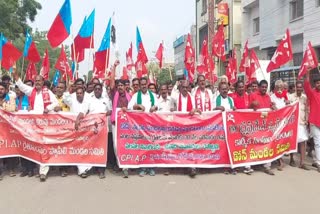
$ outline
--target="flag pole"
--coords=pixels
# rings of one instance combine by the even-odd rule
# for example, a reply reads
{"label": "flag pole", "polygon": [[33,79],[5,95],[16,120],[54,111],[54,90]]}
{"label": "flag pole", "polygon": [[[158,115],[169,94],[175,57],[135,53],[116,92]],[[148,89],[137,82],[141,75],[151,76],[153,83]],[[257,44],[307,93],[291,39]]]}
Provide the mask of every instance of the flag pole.
{"label": "flag pole", "polygon": [[220,57],[218,57],[218,61],[219,75],[218,75],[220,78],[221,74],[221,61]]}
{"label": "flag pole", "polygon": [[259,69],[263,76],[264,80],[266,80],[265,74],[264,73],[261,67]]}
{"label": "flag pole", "polygon": [[297,82],[296,78],[296,74],[295,70],[292,70],[294,75],[294,81],[295,93],[297,89],[296,86],[296,82]]}
{"label": "flag pole", "polygon": [[[88,67],[88,71],[89,73],[90,67],[90,62],[92,49],[93,37],[92,35],[90,40],[90,44],[89,48],[90,46],[89,53]],[[88,75],[88,73],[86,74]]]}
{"label": "flag pole", "polygon": [[[21,71],[21,75],[23,75],[23,70],[25,58],[23,55],[22,64]],[[26,73],[25,71],[25,75],[26,77]],[[24,82],[24,79],[23,80]]]}
{"label": "flag pole", "polygon": [[109,57],[110,53],[109,55],[110,51],[110,48],[106,50],[106,56],[105,60],[106,58],[105,65],[105,76],[107,75],[108,63],[109,65],[108,61],[109,63]]}
{"label": "flag pole", "polygon": [[[73,42],[73,60],[74,58],[73,63],[74,61],[76,68],[75,66],[76,72],[75,70],[75,75],[78,76],[77,73],[78,75],[77,63],[78,65],[78,60],[76,55],[76,51],[74,50],[76,50],[75,45],[73,33],[71,34],[71,38]],[[73,31],[71,28],[72,32],[73,32]]]}

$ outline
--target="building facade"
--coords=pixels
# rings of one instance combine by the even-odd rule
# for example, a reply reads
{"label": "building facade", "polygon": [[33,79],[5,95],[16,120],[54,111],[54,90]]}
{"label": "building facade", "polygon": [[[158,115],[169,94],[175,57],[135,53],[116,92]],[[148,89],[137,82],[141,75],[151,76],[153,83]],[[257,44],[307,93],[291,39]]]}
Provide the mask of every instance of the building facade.
{"label": "building facade", "polygon": [[[196,50],[197,60],[202,47],[202,43],[205,38],[208,38],[209,50],[211,53],[212,39],[217,29],[218,21],[218,3],[227,3],[228,7],[228,24],[224,27],[225,36],[226,54],[230,53],[230,52],[235,46],[238,56],[240,53],[241,41],[241,31],[242,19],[241,4],[241,0],[196,0]],[[220,69],[218,69],[218,74],[224,73],[224,68],[227,64],[221,64]]]}
{"label": "building facade", "polygon": [[283,67],[288,67],[287,72],[285,68],[281,68],[280,73],[274,72],[270,75],[276,78],[281,78],[286,80],[292,82],[296,75],[289,71],[295,70],[297,74],[297,69],[301,64],[303,58],[303,54],[307,44],[310,40],[316,51],[319,57],[320,53],[320,0],[246,0],[242,0],[242,48],[248,39],[249,50],[250,49],[254,48],[260,60],[270,60],[272,57],[278,45],[278,43],[283,37],[287,28],[290,30],[293,52],[293,61]]}
{"label": "building facade", "polygon": [[176,77],[178,77],[183,76],[183,72],[185,67],[184,61],[185,55],[185,50],[187,38],[187,35],[182,35],[175,40],[173,44],[174,52],[174,66]]}
{"label": "building facade", "polygon": [[[187,42],[187,34],[184,34],[179,37],[173,42],[174,54],[174,66],[176,77],[181,77],[184,75],[185,63],[184,65],[185,54],[185,50]],[[192,25],[190,29],[190,33],[193,47],[195,47],[196,37],[196,26],[194,25]]]}

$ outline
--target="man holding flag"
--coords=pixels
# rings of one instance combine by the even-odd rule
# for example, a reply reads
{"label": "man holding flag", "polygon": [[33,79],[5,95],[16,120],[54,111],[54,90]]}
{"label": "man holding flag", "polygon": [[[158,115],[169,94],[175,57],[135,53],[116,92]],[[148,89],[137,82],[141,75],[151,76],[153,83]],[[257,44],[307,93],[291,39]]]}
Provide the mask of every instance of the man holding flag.
{"label": "man holding flag", "polygon": [[313,136],[315,147],[315,156],[316,166],[319,173],[320,171],[320,121],[319,112],[318,114],[320,107],[320,80],[319,75],[315,80],[314,78],[314,83],[315,87],[313,89],[310,83],[310,71],[307,72],[307,77],[304,84],[304,89],[309,101],[310,110],[309,117],[310,131],[312,136]]}

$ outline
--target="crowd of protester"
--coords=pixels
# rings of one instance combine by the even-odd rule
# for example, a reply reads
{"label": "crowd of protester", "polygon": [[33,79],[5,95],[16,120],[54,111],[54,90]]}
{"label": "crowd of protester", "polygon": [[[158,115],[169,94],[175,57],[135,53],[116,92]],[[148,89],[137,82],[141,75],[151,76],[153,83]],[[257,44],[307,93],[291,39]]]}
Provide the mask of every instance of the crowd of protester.
{"label": "crowd of protester", "polygon": [[[300,113],[298,133],[298,139],[300,155],[298,167],[304,170],[311,170],[305,163],[306,154],[313,157],[314,162],[312,166],[320,172],[320,118],[317,114],[317,110],[320,109],[320,79],[315,79],[312,85],[307,74],[304,82],[297,81],[295,85],[290,85],[278,79],[269,91],[269,83],[265,80],[246,83],[240,80],[233,85],[229,84],[227,76],[221,76],[216,87],[208,83],[204,76],[198,74],[196,84],[194,85],[185,80],[179,80],[160,85],[149,83],[147,78],[135,78],[131,81],[120,79],[115,80],[115,71],[120,62],[116,61],[112,69],[110,79],[104,81],[94,78],[86,84],[83,79],[77,79],[73,82],[60,81],[55,87],[50,82],[44,80],[42,76],[36,76],[34,81],[30,80],[22,81],[19,76],[18,72],[14,70],[12,77],[3,75],[0,84],[0,109],[12,112],[24,112],[46,114],[50,112],[71,112],[77,115],[75,123],[75,129],[79,128],[82,119],[88,114],[105,113],[108,118],[108,151],[106,167],[94,168],[90,166],[78,166],[77,170],[80,177],[85,178],[94,173],[98,174],[99,178],[105,178],[105,168],[108,167],[116,171],[122,171],[124,177],[128,178],[130,169],[119,169],[115,152],[116,148],[115,139],[115,109],[121,107],[122,111],[133,110],[139,110],[145,112],[171,112],[175,111],[193,114],[201,114],[202,112],[218,110],[223,111],[243,109],[261,109],[274,110],[282,108],[291,103],[299,102]],[[17,169],[21,169],[20,176],[38,176],[42,182],[46,180],[51,167],[44,165],[39,165],[29,160],[22,158],[1,158],[0,163],[0,180],[3,180],[3,170],[7,170],[10,177],[16,176]],[[241,170],[245,173],[251,175],[254,171],[252,167],[246,167],[242,169],[225,169],[223,172],[235,174]],[[153,176],[157,173],[154,168],[141,168],[136,171],[141,176],[149,175]],[[275,175],[271,167],[271,163],[262,165],[262,170],[269,175]],[[71,167],[64,166],[58,168],[62,177],[68,176]],[[282,171],[285,164],[281,157],[277,162],[277,169]],[[190,168],[188,174],[192,177],[196,176],[198,169]],[[294,158],[295,154],[290,154],[290,166],[297,166]],[[165,170],[165,174],[169,176],[169,170]]]}

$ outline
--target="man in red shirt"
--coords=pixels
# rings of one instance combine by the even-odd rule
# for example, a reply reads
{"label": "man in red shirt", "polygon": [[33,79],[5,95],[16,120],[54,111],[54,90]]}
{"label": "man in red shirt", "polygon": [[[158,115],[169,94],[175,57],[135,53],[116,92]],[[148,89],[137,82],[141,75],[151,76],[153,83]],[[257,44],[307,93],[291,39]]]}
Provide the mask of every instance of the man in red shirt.
{"label": "man in red shirt", "polygon": [[[261,80],[259,84],[258,91],[252,93],[249,97],[249,106],[255,110],[262,109],[270,110],[275,108],[274,104],[271,102],[271,98],[270,97],[267,93],[268,86],[268,82],[265,80]],[[264,172],[269,175],[274,175],[274,174],[271,170],[271,162],[263,165],[265,169]]]}
{"label": "man in red shirt", "polygon": [[254,110],[261,109],[267,109],[274,108],[274,106],[269,95],[267,93],[268,86],[268,82],[266,80],[262,80],[261,82],[260,80],[258,91],[254,92],[250,94],[249,99],[250,107],[254,109]]}
{"label": "man in red shirt", "polygon": [[319,114],[320,104],[320,78],[314,79],[315,86],[314,90],[311,86],[310,81],[310,75],[308,71],[307,73],[307,77],[304,84],[304,89],[309,101],[310,112],[309,117],[310,129],[311,135],[312,135],[314,139],[315,149],[316,163],[318,171],[319,173],[320,171],[320,118],[318,114]]}
{"label": "man in red shirt", "polygon": [[257,80],[255,80],[251,82],[252,93],[253,93],[258,91],[259,83]]}
{"label": "man in red shirt", "polygon": [[[235,83],[235,93],[230,94],[230,97],[232,97],[234,101],[234,105],[235,109],[249,109],[249,96],[245,90],[245,86],[244,81],[240,80]],[[250,175],[255,171],[250,167],[252,166],[246,166],[243,172],[246,174]]]}
{"label": "man in red shirt", "polygon": [[234,101],[234,105],[236,109],[248,109],[249,107],[249,97],[247,93],[245,91],[245,85],[243,81],[239,80],[235,85],[235,93],[233,93],[229,95]]}

